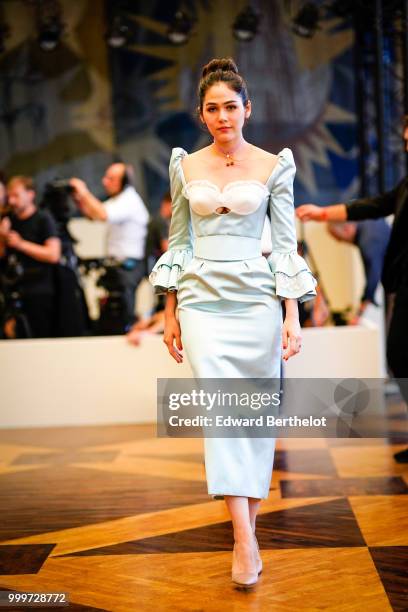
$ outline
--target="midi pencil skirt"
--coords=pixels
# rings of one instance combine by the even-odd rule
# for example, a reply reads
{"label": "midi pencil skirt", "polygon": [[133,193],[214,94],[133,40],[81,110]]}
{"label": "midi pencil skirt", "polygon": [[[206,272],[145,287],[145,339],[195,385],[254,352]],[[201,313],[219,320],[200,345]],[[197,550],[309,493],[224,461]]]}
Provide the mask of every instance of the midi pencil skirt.
{"label": "midi pencil skirt", "polygon": [[[280,300],[273,289],[272,275],[266,258],[261,256],[249,259],[229,261],[217,261],[195,257],[191,260],[180,279],[178,291],[178,313],[185,352],[196,378],[270,378],[279,379],[281,370],[281,353],[282,313]],[[206,475],[209,494],[252,497],[261,499],[268,497],[272,473],[275,447],[275,438],[239,437],[204,437]]]}

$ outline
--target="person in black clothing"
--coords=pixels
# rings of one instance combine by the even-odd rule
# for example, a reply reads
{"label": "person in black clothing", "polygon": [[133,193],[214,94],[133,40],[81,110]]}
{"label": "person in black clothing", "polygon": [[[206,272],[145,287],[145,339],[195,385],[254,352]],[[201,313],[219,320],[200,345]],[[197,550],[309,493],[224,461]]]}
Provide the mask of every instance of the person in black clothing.
{"label": "person in black clothing", "polygon": [[7,183],[8,204],[12,212],[0,221],[0,258],[6,258],[14,254],[25,272],[19,283],[19,290],[21,294],[23,306],[23,311],[28,321],[30,335],[36,338],[53,336],[53,330],[55,310],[54,300],[55,296],[52,265],[59,261],[61,252],[61,246],[54,220],[48,212],[38,210],[35,204],[35,189],[32,181],[29,177],[15,176]]}
{"label": "person in black clothing", "polygon": [[[390,238],[384,261],[382,276],[382,283],[386,292],[395,295],[394,305],[387,338],[387,358],[389,366],[399,385],[404,402],[408,405],[408,231],[408,177],[406,177],[392,190],[379,196],[358,199],[347,204],[343,203],[325,207],[321,207],[310,204],[303,205],[297,208],[296,215],[303,221],[313,220],[318,221],[358,221],[366,219],[377,219],[393,214],[394,220]],[[408,448],[394,455],[397,462],[408,463]],[[404,137],[408,151],[408,122],[406,121],[404,132]]]}
{"label": "person in black clothing", "polygon": [[76,207],[70,196],[70,192],[66,187],[62,187],[60,182],[56,180],[46,184],[39,206],[39,210],[45,210],[50,213],[55,223],[58,237],[61,243],[61,257],[58,263],[53,266],[56,301],[55,333],[56,337],[74,337],[89,334],[91,330],[91,321],[89,317],[86,300],[82,286],[79,270],[79,261],[74,248],[77,241],[69,231],[69,220],[75,215]]}

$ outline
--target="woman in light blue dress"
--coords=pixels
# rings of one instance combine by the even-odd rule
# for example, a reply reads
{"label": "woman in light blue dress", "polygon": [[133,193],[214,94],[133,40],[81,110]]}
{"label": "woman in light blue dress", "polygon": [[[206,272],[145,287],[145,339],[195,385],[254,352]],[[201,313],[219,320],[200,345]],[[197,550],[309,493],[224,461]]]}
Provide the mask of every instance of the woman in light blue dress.
{"label": "woman in light blue dress", "polygon": [[[315,296],[315,282],[305,261],[298,255],[294,221],[293,186],[295,167],[291,151],[286,148],[275,156],[245,141],[241,129],[251,113],[251,105],[244,82],[232,59],[213,60],[204,67],[198,90],[200,117],[214,139],[212,144],[190,155],[180,147],[173,150],[170,163],[170,176],[173,207],[168,250],[155,265],[150,277],[157,293],[167,293],[164,340],[172,357],[181,363],[183,346],[196,378],[280,378],[281,361],[299,352],[301,344],[297,300],[304,301]],[[224,438],[207,437],[204,441],[206,473],[209,495],[224,497],[232,519],[234,535],[232,578],[237,585],[252,586],[257,581],[262,565],[255,535],[255,522],[260,500],[268,497],[273,465],[275,439],[250,437]],[[267,259],[261,254],[261,237],[268,206],[270,211],[273,252]],[[282,322],[281,298],[285,300],[286,321]]]}

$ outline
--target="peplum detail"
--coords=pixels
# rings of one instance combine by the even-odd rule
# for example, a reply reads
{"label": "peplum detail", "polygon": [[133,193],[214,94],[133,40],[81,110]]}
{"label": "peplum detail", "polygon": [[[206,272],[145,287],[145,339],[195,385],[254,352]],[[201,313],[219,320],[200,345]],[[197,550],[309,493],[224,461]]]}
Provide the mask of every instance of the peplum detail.
{"label": "peplum detail", "polygon": [[179,279],[184,272],[185,268],[193,258],[193,251],[188,249],[183,249],[179,250],[168,250],[158,259],[149,276],[149,281],[152,284],[157,295],[164,294],[168,291],[174,291],[178,290]]}
{"label": "peplum detail", "polygon": [[277,252],[272,252],[267,259],[270,268],[273,274],[275,283],[274,289],[277,296],[282,298],[293,299],[298,299],[301,303],[313,299],[316,295],[315,289],[317,282],[313,276],[305,260],[295,251],[285,253]]}

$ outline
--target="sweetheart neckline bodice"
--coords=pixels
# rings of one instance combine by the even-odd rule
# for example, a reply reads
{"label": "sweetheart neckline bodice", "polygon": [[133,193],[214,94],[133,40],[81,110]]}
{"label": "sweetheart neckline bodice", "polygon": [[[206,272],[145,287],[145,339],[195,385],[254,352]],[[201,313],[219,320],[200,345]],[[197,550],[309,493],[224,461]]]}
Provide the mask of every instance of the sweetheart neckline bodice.
{"label": "sweetheart neckline bodice", "polygon": [[[217,208],[229,209],[228,213],[234,213],[239,216],[254,213],[265,203],[277,186],[284,182],[288,181],[288,185],[293,179],[295,168],[292,151],[286,148],[278,153],[278,160],[266,182],[253,178],[241,178],[229,181],[222,187],[208,178],[198,178],[187,181],[182,168],[182,160],[188,153],[183,149],[179,147],[173,149],[170,164],[170,175],[174,185],[178,185],[182,194],[189,202],[189,208],[199,216],[219,215]],[[222,216],[227,216],[223,211]]]}
{"label": "sweetheart neckline bodice", "polygon": [[[182,191],[183,195],[189,200],[191,209],[200,216],[207,216],[213,213],[219,215],[225,215],[233,212],[240,215],[248,215],[257,210],[269,195],[269,191],[265,185],[255,179],[229,181],[222,190],[214,183],[206,179],[196,179],[185,184]],[[227,212],[218,212],[219,208],[227,208]],[[238,190],[238,201],[234,204],[235,196]]]}
{"label": "sweetheart neckline bodice", "polygon": [[231,181],[227,183],[221,188],[213,182],[207,179],[195,179],[189,181],[185,183],[184,187],[188,188],[190,186],[196,184],[203,184],[208,185],[215,188],[221,194],[228,190],[227,188],[234,185],[249,184],[255,184],[259,186],[265,190],[265,192],[269,193],[268,189],[266,184],[256,179],[242,179]]}
{"label": "sweetheart neckline bodice", "polygon": [[178,168],[183,187],[188,187],[191,183],[200,182],[205,182],[212,185],[222,194],[225,188],[232,184],[243,183],[254,183],[260,185],[269,191],[269,185],[271,181],[282,167],[281,160],[287,159],[289,153],[293,160],[292,152],[287,148],[282,149],[277,155],[277,161],[265,183],[255,179],[242,179],[226,183],[223,188],[219,188],[217,184],[207,179],[195,179],[191,181],[186,181],[186,179],[183,168],[181,164],[181,159],[189,154],[181,146],[173,149],[172,155],[176,152],[178,152],[179,156]]}

